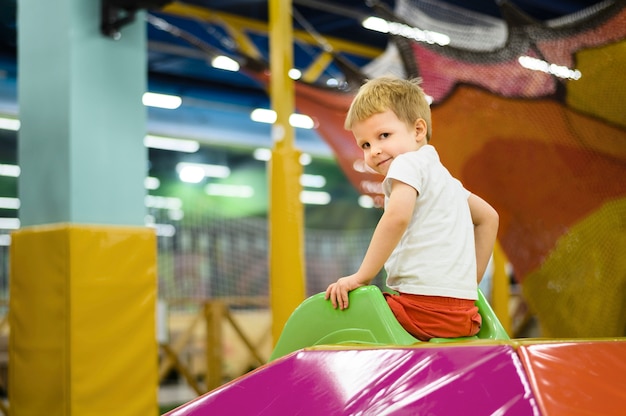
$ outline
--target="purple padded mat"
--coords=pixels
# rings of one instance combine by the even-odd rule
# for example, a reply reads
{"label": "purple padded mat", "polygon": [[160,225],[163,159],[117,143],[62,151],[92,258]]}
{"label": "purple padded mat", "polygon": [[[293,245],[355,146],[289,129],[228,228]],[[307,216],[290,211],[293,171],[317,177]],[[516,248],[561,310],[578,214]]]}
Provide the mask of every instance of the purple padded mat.
{"label": "purple padded mat", "polygon": [[284,357],[169,412],[167,416],[194,416],[214,414],[260,415],[417,415],[454,415],[461,414],[484,415],[540,415],[539,411],[518,357],[510,345],[475,345],[471,346],[448,346],[421,348],[331,350],[302,350]]}

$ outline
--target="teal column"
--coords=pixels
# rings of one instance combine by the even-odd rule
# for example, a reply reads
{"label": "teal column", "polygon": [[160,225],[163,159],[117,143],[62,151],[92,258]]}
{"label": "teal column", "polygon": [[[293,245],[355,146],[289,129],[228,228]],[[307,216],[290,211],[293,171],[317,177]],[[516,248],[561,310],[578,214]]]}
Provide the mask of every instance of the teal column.
{"label": "teal column", "polygon": [[21,125],[18,138],[18,160],[21,170],[18,186],[21,227],[11,235],[9,322],[10,326],[9,355],[9,403],[11,416],[53,415],[130,416],[158,414],[158,349],[155,318],[157,291],[157,245],[155,231],[145,226],[144,181],[147,171],[147,151],[143,144],[147,116],[141,100],[146,87],[146,27],[143,13],[139,13],[134,23],[122,28],[119,41],[103,36],[100,31],[101,0],[20,0],[18,6],[18,94]]}
{"label": "teal column", "polygon": [[146,30],[142,12],[134,23],[123,28],[121,39],[116,41],[102,35],[100,31],[100,0],[58,0],[52,1],[20,0],[18,6],[18,91],[21,126],[19,134],[18,160],[22,170],[19,181],[20,217],[22,226],[65,222],[98,224],[143,225],[145,213],[144,200],[144,180],[147,170],[147,152],[143,144],[147,115],[141,99],[146,87]]}

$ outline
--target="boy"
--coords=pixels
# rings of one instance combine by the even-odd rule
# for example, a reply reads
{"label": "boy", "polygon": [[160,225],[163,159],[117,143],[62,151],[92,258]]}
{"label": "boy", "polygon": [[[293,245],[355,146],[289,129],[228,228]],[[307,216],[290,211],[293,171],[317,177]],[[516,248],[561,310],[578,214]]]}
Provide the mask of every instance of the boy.
{"label": "boy", "polygon": [[431,136],[431,113],[419,80],[406,80],[390,77],[382,77],[367,82],[360,89],[349,109],[344,128],[351,130],[368,166],[385,177],[383,184],[385,207],[360,268],[356,273],[341,278],[328,286],[325,296],[332,302],[333,307],[343,309],[348,308],[348,292],[370,283],[384,265],[387,273],[387,286],[396,291],[398,295],[384,293],[386,300],[397,319],[408,332],[424,342],[434,337],[474,336],[480,330],[481,318],[475,305],[478,285],[486,269],[496,238],[499,220],[497,212],[485,201],[465,189],[443,166],[434,147],[428,144]]}

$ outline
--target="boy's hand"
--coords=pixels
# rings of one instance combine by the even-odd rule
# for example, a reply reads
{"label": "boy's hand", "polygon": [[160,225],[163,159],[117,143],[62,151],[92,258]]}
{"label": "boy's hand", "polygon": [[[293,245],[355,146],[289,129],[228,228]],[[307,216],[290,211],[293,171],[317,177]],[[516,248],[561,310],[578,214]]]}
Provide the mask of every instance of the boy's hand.
{"label": "boy's hand", "polygon": [[334,309],[338,307],[341,311],[349,307],[349,300],[348,293],[353,290],[363,285],[357,281],[354,275],[339,278],[338,281],[329,285],[325,294],[325,299],[330,299]]}

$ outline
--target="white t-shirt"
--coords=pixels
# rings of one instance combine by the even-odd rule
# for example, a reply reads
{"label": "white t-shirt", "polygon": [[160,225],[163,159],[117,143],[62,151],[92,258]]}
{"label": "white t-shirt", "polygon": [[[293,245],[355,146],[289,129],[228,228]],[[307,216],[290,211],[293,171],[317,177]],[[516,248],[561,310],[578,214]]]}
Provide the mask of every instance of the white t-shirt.
{"label": "white t-shirt", "polygon": [[383,188],[386,204],[390,194],[392,179],[403,182],[415,188],[418,193],[412,219],[400,241],[385,264],[387,275],[387,286],[401,293],[448,297],[477,300],[477,286],[474,232],[468,201],[470,194],[458,180],[454,178],[442,164],[434,147],[427,144],[418,150],[397,156],[392,163],[383,182]]}

